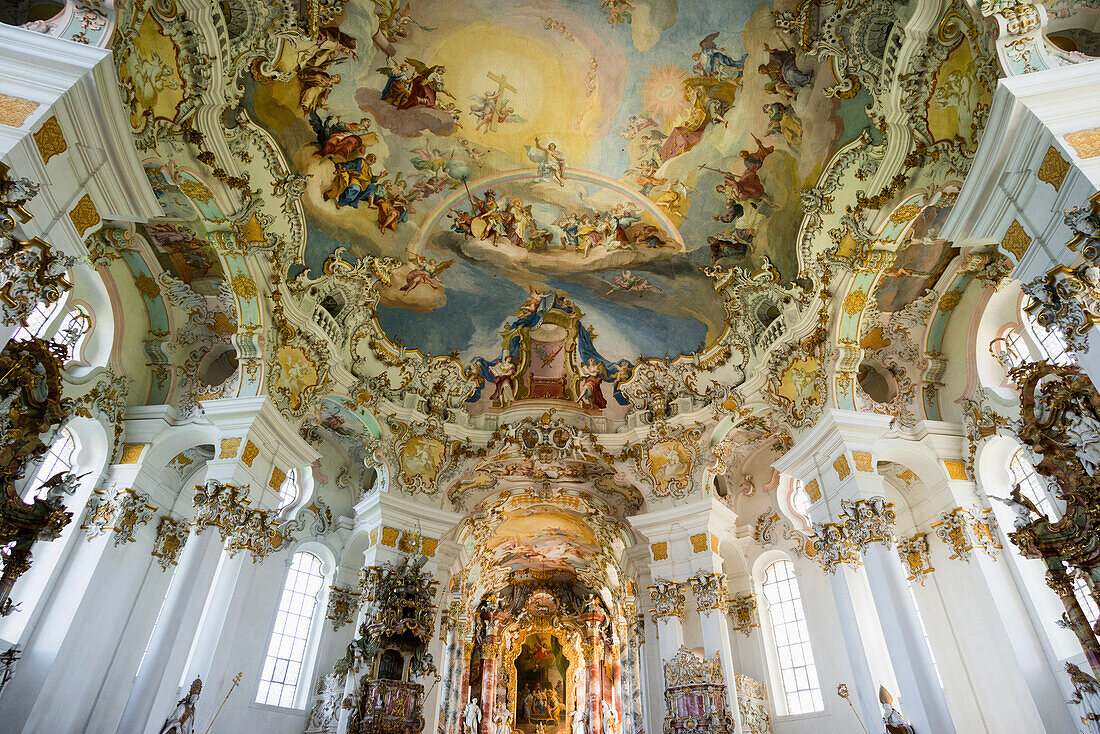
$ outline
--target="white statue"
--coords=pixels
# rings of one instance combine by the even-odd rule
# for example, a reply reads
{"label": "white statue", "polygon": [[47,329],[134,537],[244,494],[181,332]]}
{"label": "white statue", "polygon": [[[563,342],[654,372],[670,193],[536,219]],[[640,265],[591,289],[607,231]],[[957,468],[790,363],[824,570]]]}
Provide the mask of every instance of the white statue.
{"label": "white statue", "polygon": [[202,689],[202,682],[197,676],[191,685],[188,695],[181,699],[172,713],[168,718],[160,731],[160,734],[191,734],[194,726],[196,704]]}
{"label": "white statue", "polygon": [[891,694],[881,685],[879,695],[883,711],[883,722],[886,728],[888,734],[916,734],[912,727],[893,706],[893,700]]}
{"label": "white statue", "polygon": [[1081,718],[1090,734],[1100,734],[1100,685],[1094,677],[1086,673],[1073,663],[1066,663],[1066,670],[1074,687],[1074,694],[1070,701],[1080,707],[1082,714]]}
{"label": "white statue", "polygon": [[1035,516],[1046,517],[1028,497],[1023,495],[1019,482],[1014,487],[1009,498],[1003,498],[992,495],[991,496],[1004,504],[1012,510],[1016,516],[1013,523],[1014,528],[1018,530],[1029,525],[1036,520]]}
{"label": "white statue", "polygon": [[575,710],[572,714],[572,734],[586,734],[586,725],[585,721],[586,713],[579,699],[578,701]]}
{"label": "white statue", "polygon": [[614,734],[618,731],[617,722],[617,718],[613,708],[607,700],[601,701],[601,709],[604,734]]}
{"label": "white statue", "polygon": [[481,711],[478,704],[478,700],[475,696],[467,704],[463,712],[465,728],[465,734],[478,734],[480,722],[482,717]]}
{"label": "white statue", "polygon": [[511,725],[512,714],[504,707],[498,705],[494,715],[495,726],[493,729],[494,734],[512,734],[513,729]]}
{"label": "white statue", "polygon": [[1100,423],[1090,416],[1079,413],[1073,413],[1069,417],[1066,433],[1070,443],[1089,476],[1095,476],[1100,463]]}

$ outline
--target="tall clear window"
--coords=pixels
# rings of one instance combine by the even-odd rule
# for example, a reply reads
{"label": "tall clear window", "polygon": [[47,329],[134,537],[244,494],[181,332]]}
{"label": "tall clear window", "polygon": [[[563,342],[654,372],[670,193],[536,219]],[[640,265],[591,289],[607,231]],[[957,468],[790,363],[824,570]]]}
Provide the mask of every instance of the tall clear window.
{"label": "tall clear window", "polygon": [[26,318],[26,326],[20,326],[13,334],[14,339],[22,341],[42,336],[46,331],[49,323],[62,305],[61,301],[50,304],[39,301],[28,314]]}
{"label": "tall clear window", "polygon": [[47,452],[43,457],[30,481],[26,484],[21,495],[23,500],[29,503],[36,499],[44,498],[48,491],[42,488],[42,484],[57,474],[71,472],[76,449],[75,439],[71,431],[67,428],[62,428],[55,436]]}
{"label": "tall clear window", "polygon": [[1024,449],[1020,448],[1015,453],[1010,461],[1010,468],[1014,482],[1019,484],[1022,494],[1032,501],[1039,509],[1051,519],[1055,520],[1059,517],[1060,513],[1055,505],[1048,485],[1035,469],[1031,462],[1027,459]]}
{"label": "tall clear window", "polygon": [[800,594],[792,562],[781,559],[767,568],[761,590],[768,603],[767,614],[773,635],[780,671],[780,677],[788,715],[795,715],[821,711],[824,707]]}
{"label": "tall clear window", "polygon": [[321,569],[321,561],[311,553],[298,552],[293,557],[279,605],[275,623],[261,675],[261,680],[256,698],[257,703],[286,707],[293,707],[296,692],[301,680],[311,633],[316,621],[319,599],[326,580]]}

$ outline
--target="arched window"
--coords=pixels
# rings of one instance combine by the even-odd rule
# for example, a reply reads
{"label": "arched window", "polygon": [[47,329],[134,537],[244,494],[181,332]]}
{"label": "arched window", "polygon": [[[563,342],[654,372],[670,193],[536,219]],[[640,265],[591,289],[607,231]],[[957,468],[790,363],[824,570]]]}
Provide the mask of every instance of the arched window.
{"label": "arched window", "polygon": [[1074,363],[1078,360],[1060,331],[1056,328],[1050,329],[1044,327],[1037,323],[1032,314],[1024,312],[1043,358],[1052,363],[1066,365]]}
{"label": "arched window", "polygon": [[43,483],[59,473],[69,473],[73,468],[73,462],[77,448],[72,431],[67,428],[62,428],[55,436],[48,450],[41,460],[36,471],[24,487],[21,496],[24,501],[29,503],[38,498],[44,498],[48,490],[42,488]]}
{"label": "arched window", "polygon": [[805,520],[809,521],[809,510],[812,503],[811,499],[806,491],[804,483],[796,478],[793,483],[791,498],[791,504],[793,509]]}
{"label": "arched window", "polygon": [[990,352],[1000,363],[1006,372],[1011,370],[1027,361],[1030,351],[1022,334],[1012,327],[1005,330],[1003,334],[992,341],[989,346]]}
{"label": "arched window", "polygon": [[75,359],[81,342],[88,331],[90,326],[90,318],[81,308],[74,308],[66,313],[62,319],[52,339],[53,342],[65,348],[69,359]]}
{"label": "arched window", "polygon": [[1014,482],[1019,484],[1022,494],[1031,500],[1040,510],[1053,520],[1057,519],[1060,514],[1056,506],[1049,486],[1037,472],[1032,463],[1027,459],[1023,447],[1015,452],[1010,462],[1010,469]]}
{"label": "arched window", "polygon": [[28,314],[26,318],[26,326],[20,326],[13,334],[12,338],[20,341],[41,337],[48,331],[48,327],[53,318],[62,307],[62,301],[47,303],[39,301]]}
{"label": "arched window", "polygon": [[780,681],[788,715],[798,715],[824,710],[822,698],[799,590],[793,564],[787,560],[778,560],[766,568],[761,592],[768,603],[766,612],[774,641],[780,675]]}
{"label": "arched window", "polygon": [[301,486],[297,469],[291,469],[287,474],[285,479],[279,489],[280,503],[276,511],[284,514],[296,504],[300,498],[302,493]]}
{"label": "arched window", "polygon": [[256,698],[256,703],[293,708],[300,683],[312,632],[318,621],[318,607],[325,581],[320,559],[311,553],[299,552],[294,554],[281,597]]}

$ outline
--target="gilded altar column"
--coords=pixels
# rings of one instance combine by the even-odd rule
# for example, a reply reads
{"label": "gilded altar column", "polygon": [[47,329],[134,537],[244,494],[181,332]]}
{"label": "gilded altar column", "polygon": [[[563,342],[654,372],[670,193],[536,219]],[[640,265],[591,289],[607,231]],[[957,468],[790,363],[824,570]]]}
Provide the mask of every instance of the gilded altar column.
{"label": "gilded altar column", "polygon": [[696,601],[700,622],[705,656],[709,659],[717,655],[725,681],[727,697],[727,708],[734,720],[735,730],[738,734],[742,731],[737,699],[737,690],[729,634],[729,628],[726,617],[728,606],[727,581],[725,574],[717,571],[700,570],[689,578]]}
{"label": "gilded altar column", "polygon": [[585,624],[586,640],[583,651],[588,670],[587,683],[589,732],[601,732],[601,702],[603,698],[603,686],[601,666],[604,656],[604,643],[600,636],[601,626],[606,618],[601,611],[590,611],[578,616],[579,620]]}

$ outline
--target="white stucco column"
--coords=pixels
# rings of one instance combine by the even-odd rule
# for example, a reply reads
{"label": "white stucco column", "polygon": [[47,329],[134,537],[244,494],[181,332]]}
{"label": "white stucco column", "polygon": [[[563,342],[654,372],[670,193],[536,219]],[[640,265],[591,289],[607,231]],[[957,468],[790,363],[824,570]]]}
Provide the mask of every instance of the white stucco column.
{"label": "white stucco column", "polygon": [[690,581],[695,597],[701,628],[703,645],[705,656],[709,659],[717,655],[725,681],[727,696],[727,706],[735,724],[735,731],[739,734],[742,730],[737,698],[736,673],[733,662],[727,617],[727,581],[725,575],[718,570],[706,571],[701,570],[691,577]]}

